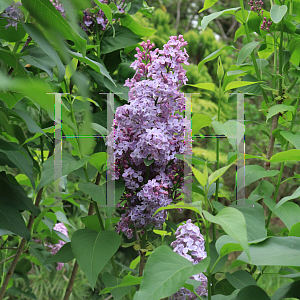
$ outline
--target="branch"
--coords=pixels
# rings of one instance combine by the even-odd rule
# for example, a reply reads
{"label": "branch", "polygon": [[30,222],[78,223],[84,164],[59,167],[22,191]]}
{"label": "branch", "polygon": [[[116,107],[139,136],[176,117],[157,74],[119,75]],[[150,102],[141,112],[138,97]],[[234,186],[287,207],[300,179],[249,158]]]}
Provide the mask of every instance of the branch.
{"label": "branch", "polygon": [[178,30],[178,28],[180,20],[180,8],[182,0],[178,0],[177,7],[177,16],[175,26],[176,33]]}

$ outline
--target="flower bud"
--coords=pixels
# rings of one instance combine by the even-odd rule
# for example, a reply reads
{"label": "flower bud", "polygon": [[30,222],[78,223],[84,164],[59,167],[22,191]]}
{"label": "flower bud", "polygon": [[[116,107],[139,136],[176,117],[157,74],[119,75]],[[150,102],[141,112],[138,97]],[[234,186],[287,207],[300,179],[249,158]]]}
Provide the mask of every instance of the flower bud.
{"label": "flower bud", "polygon": [[221,81],[224,75],[224,71],[221,60],[220,55],[218,58],[218,62],[217,75],[219,80]]}

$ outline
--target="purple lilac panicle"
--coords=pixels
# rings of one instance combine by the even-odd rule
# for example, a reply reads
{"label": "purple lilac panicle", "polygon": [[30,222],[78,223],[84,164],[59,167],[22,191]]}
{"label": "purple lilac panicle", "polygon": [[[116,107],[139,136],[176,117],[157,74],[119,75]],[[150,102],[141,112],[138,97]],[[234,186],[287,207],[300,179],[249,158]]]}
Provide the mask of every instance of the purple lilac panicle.
{"label": "purple lilac panicle", "polygon": [[[180,86],[188,82],[182,64],[188,65],[186,49],[180,49],[188,44],[181,35],[177,36],[172,36],[162,50],[157,49],[151,50],[156,46],[149,41],[141,43],[142,51],[137,47],[136,60],[130,65],[136,72],[132,79],[127,79],[124,85],[129,87],[129,104],[117,108],[111,134],[107,138],[110,165],[114,170],[112,180],[118,180],[121,176],[125,182],[125,191],[118,206],[125,200],[125,205],[121,208],[125,211],[118,224],[117,232],[123,232],[128,238],[132,238],[134,229],[140,230],[148,225],[153,225],[160,228],[166,219],[166,211],[161,211],[153,217],[153,213],[159,208],[167,206],[174,200],[178,200],[181,194],[180,189],[187,194],[189,193],[184,186],[184,166],[188,167],[186,163],[176,158],[174,154],[192,154],[191,123],[178,114],[185,109],[185,95],[179,91]],[[147,170],[143,159],[154,160]],[[188,138],[185,142],[185,132],[187,132]]]}
{"label": "purple lilac panicle", "polygon": [[13,2],[10,6],[6,8],[4,12],[1,15],[1,17],[5,17],[8,23],[5,27],[6,30],[9,26],[13,26],[17,31],[18,20],[22,18],[23,17],[23,13],[21,9],[19,7],[23,6],[22,5],[21,3],[17,2]]}
{"label": "purple lilac panicle", "polygon": [[[56,244],[45,243],[45,245],[51,249],[51,254],[53,255],[57,253],[65,243],[64,241],[60,240],[58,240],[60,241]],[[60,232],[66,236],[69,237],[68,235],[68,231],[64,224],[62,223],[57,223],[54,227],[53,229]],[[57,265],[56,269],[58,270],[62,270],[64,263],[58,262],[57,261]]]}
{"label": "purple lilac panicle", "polygon": [[[186,224],[180,225],[175,233],[177,239],[170,244],[174,249],[173,251],[184,257],[193,263],[194,265],[197,264],[208,256],[205,250],[205,242],[203,237],[200,231],[198,226],[194,225],[190,219],[186,221]],[[207,295],[207,277],[202,273],[191,276],[190,278],[201,282],[201,284],[196,291],[199,296]],[[176,300],[197,299],[197,297],[188,290],[182,287],[178,292],[169,297],[169,300]]]}

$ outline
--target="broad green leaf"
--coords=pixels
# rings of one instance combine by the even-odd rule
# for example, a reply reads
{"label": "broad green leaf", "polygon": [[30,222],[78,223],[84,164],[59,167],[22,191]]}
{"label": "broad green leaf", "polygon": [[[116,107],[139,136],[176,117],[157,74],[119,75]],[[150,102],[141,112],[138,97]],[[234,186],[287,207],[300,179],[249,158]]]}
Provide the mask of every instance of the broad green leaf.
{"label": "broad green leaf", "polygon": [[198,72],[199,74],[202,67],[205,63],[210,61],[218,57],[219,56],[221,51],[229,49],[233,49],[235,50],[237,49],[233,46],[225,46],[217,50],[210,54],[201,61],[198,65]]}
{"label": "broad green leaf", "polygon": [[157,214],[159,211],[173,209],[177,209],[179,208],[192,210],[199,214],[201,214],[202,210],[201,205],[202,204],[200,200],[200,202],[194,202],[190,204],[186,203],[182,201],[175,204],[171,204],[165,207],[161,207],[157,209],[153,216]]}
{"label": "broad green leaf", "polygon": [[26,274],[27,273],[31,270],[32,266],[31,262],[29,262],[31,261],[25,258],[21,258],[23,259],[20,259],[16,266],[14,271],[18,273],[22,273]]}
{"label": "broad green leaf", "polygon": [[145,267],[143,279],[140,285],[140,289],[134,296],[133,300],[155,300],[170,296],[181,288],[187,279],[192,276],[194,272],[204,272],[208,260],[200,262],[199,264],[194,266],[191,262],[173,251],[167,246],[160,246],[154,250],[148,259]]}
{"label": "broad green leaf", "polygon": [[[271,177],[275,176],[280,172],[277,170],[273,170],[267,171],[262,167],[258,165],[246,165],[244,171],[244,168],[240,168],[237,172],[237,177],[244,177],[244,173],[245,175],[245,186],[247,186],[256,181],[262,178],[267,177]],[[244,186],[244,182],[242,179],[237,187],[237,191],[241,190]]]}
{"label": "broad green leaf", "polygon": [[273,106],[269,109],[268,115],[267,113],[267,118],[266,122],[267,121],[272,117],[280,112],[282,113],[286,111],[293,111],[295,110],[294,106],[286,105],[282,104],[278,104]]}
{"label": "broad green leaf", "polygon": [[275,23],[279,23],[283,18],[287,11],[287,7],[288,6],[284,5],[279,6],[281,5],[273,4],[270,11],[270,16],[273,22]]}
{"label": "broad green leaf", "polygon": [[114,26],[115,30],[115,35],[113,38],[113,32],[112,28],[109,28],[105,34],[101,42],[101,54],[104,54],[112,52],[116,50],[124,48],[128,46],[134,45],[141,42],[142,40],[140,37],[135,34],[129,29],[123,26],[116,25]]}
{"label": "broad green leaf", "polygon": [[[259,243],[250,245],[249,247],[251,256],[251,260],[253,265],[265,266],[269,265],[278,266],[293,266],[300,267],[300,258],[299,254],[300,244],[300,237],[291,237],[271,237]],[[244,251],[238,258],[238,260],[244,261],[249,264],[249,261]]]}
{"label": "broad green leaf", "polygon": [[[231,285],[227,279],[223,279],[219,281],[218,281],[215,286],[215,293],[218,294],[212,297],[216,297],[217,300],[223,300],[228,299],[232,300],[236,298],[235,297],[233,298],[229,295],[232,295],[233,294],[235,290],[233,286]],[[215,298],[212,298],[212,300],[215,300]],[[221,296],[219,299],[218,296]],[[205,300],[207,300],[206,297]],[[229,297],[231,298],[226,298]]]}
{"label": "broad green leaf", "polygon": [[56,254],[50,258],[46,259],[43,263],[44,264],[48,264],[56,262],[66,263],[69,262],[74,259],[74,255],[72,251],[71,244],[69,241],[68,243],[64,244]]}
{"label": "broad green leaf", "polygon": [[2,0],[0,3],[0,10],[1,14],[3,10],[4,11],[7,7],[11,5],[14,0]]}
{"label": "broad green leaf", "polygon": [[17,93],[5,92],[7,93],[2,92],[1,94],[0,92],[0,99],[4,101],[9,109],[12,109],[16,103],[24,97],[23,95]]}
{"label": "broad green leaf", "polygon": [[241,290],[240,290],[235,300],[271,300],[265,291],[261,288],[256,285],[250,285],[245,287]]}
{"label": "broad green leaf", "polygon": [[85,217],[81,218],[82,221],[88,230],[89,229],[99,232],[101,231],[101,227],[97,215],[92,215]]}
{"label": "broad green leaf", "polygon": [[87,41],[79,35],[77,31],[65,20],[59,11],[57,11],[51,2],[47,0],[22,0],[23,5],[30,14],[32,16],[46,29],[55,30],[55,32],[63,35],[67,39],[72,40],[75,44],[78,50],[84,55],[86,54],[86,47]]}
{"label": "broad green leaf", "polygon": [[10,161],[26,175],[30,180],[32,187],[35,188],[35,182],[33,176],[33,164],[32,160],[24,148],[23,148],[19,145],[15,143],[6,142],[5,140],[1,139],[0,140],[0,152],[4,153]]}
{"label": "broad green leaf", "polygon": [[265,197],[271,197],[272,194],[274,190],[274,186],[269,182],[265,180],[261,180],[255,190],[252,191],[252,192],[248,198],[248,200],[256,201],[261,199]]}
{"label": "broad green leaf", "polygon": [[58,68],[58,72],[59,76],[58,80],[59,82],[63,80],[65,73],[65,68],[60,58],[55,50],[51,44],[41,31],[35,24],[31,23],[22,23],[23,27],[26,31],[33,39],[39,46],[43,51],[46,54],[55,62]]}
{"label": "broad green leaf", "polygon": [[202,186],[203,187],[205,187],[207,183],[208,178],[202,173],[197,169],[193,167],[192,168],[193,173],[198,181]]}
{"label": "broad green leaf", "polygon": [[105,152],[98,152],[93,154],[92,154],[89,159],[89,163],[95,167],[96,169],[97,167],[98,172],[101,172],[102,168],[103,165],[106,164],[108,158],[108,154]]}
{"label": "broad green leaf", "polygon": [[287,196],[281,199],[276,205],[274,209],[275,210],[283,204],[288,201],[291,200],[295,199],[300,197],[300,188],[299,186],[291,196]]}
{"label": "broad green leaf", "polygon": [[23,218],[18,209],[13,206],[4,204],[1,204],[0,209],[0,228],[8,230],[18,235],[24,237],[28,242],[30,239],[30,233],[26,226]]}
{"label": "broad green leaf", "polygon": [[231,207],[226,207],[219,212],[216,216],[211,215],[208,211],[203,211],[204,217],[210,222],[216,223],[221,226],[227,234],[239,242],[239,243],[246,252],[249,259],[250,259],[250,255],[248,242],[247,238],[246,221],[244,215],[236,209]]}
{"label": "broad green leaf", "polygon": [[244,62],[246,58],[250,56],[250,55],[253,51],[259,44],[259,42],[252,42],[243,46],[238,55],[237,61],[236,65],[239,66]]}
{"label": "broad green leaf", "polygon": [[211,174],[208,178],[208,184],[210,185],[217,180],[230,168],[233,163],[229,165],[219,169]]}
{"label": "broad green leaf", "polygon": [[291,298],[295,298],[300,299],[300,281],[298,280],[296,281],[287,283],[278,288],[273,295],[271,299],[274,300],[278,300]]}
{"label": "broad green leaf", "polygon": [[46,93],[53,93],[52,87],[45,81],[41,79],[33,78],[27,77],[29,78],[14,78],[12,79],[5,76],[0,73],[0,90],[4,91],[8,91],[20,93],[25,95],[46,110],[49,116],[53,121],[54,117],[54,96]]}
{"label": "broad green leaf", "polygon": [[291,227],[291,228],[289,232],[289,236],[293,236],[300,237],[300,222],[299,222],[295,224]]}
{"label": "broad green leaf", "polygon": [[286,202],[288,203],[284,203],[277,208],[272,211],[283,221],[283,222],[287,227],[290,230],[292,226],[299,222],[300,222],[300,209],[299,205],[296,204],[291,202]]}
{"label": "broad green leaf", "polygon": [[211,124],[212,120],[209,116],[200,114],[194,114],[192,118],[192,128],[193,134],[197,134],[200,129],[204,127],[209,126]]}
{"label": "broad green leaf", "polygon": [[233,120],[229,120],[223,124],[217,121],[214,121],[211,123],[216,134],[219,135],[225,135],[228,139],[229,142],[235,151],[236,151],[237,145],[239,145],[244,136],[244,125],[237,121]]}
{"label": "broad green leaf", "polygon": [[243,249],[239,243],[233,238],[227,235],[223,235],[217,239],[216,244],[216,249],[218,253],[221,257],[225,256],[225,255],[235,251],[242,251]]}
{"label": "broad green leaf", "polygon": [[80,53],[76,53],[72,51],[68,50],[68,52],[71,56],[72,57],[78,59],[78,60],[87,64],[94,70],[99,73],[100,73],[110,80],[115,86],[115,83],[113,79],[111,77],[105,66],[98,62],[94,61],[86,56],[84,56]]}
{"label": "broad green leaf", "polygon": [[152,160],[144,159],[144,163],[147,167],[151,165],[155,160],[153,158]]}
{"label": "broad green leaf", "polygon": [[247,272],[243,270],[239,270],[231,274],[228,271],[225,275],[229,282],[237,289],[242,289],[247,286],[253,285],[257,285],[257,284],[253,277]]}
{"label": "broad green leaf", "polygon": [[[37,189],[38,190],[46,185],[56,181],[59,177],[59,174],[54,174],[54,156],[52,156],[46,160],[43,165],[43,167],[42,176],[38,186]],[[79,160],[77,160],[70,155],[66,153],[62,152],[62,172],[61,176],[65,176],[70,174],[71,172],[80,168],[86,163],[88,162],[89,158],[89,157]]]}
{"label": "broad green leaf", "polygon": [[[218,253],[215,246],[215,241],[211,241],[209,245],[210,257],[210,270],[212,270],[212,268],[216,262],[220,255]],[[212,272],[212,274],[214,274],[218,272],[226,263],[228,259],[228,257],[226,254],[225,256],[221,258],[214,268]]]}
{"label": "broad green leaf", "polygon": [[98,276],[101,271],[118,249],[120,245],[120,239],[119,235],[115,232],[111,231],[107,231],[97,232],[93,230],[87,229],[81,229],[74,232],[71,242],[72,251],[80,267],[84,273],[87,277],[92,289],[94,289]]}
{"label": "broad green leaf", "polygon": [[229,90],[238,88],[254,84],[258,83],[256,82],[240,81],[234,81],[227,84],[227,86],[225,88],[225,92]]}
{"label": "broad green leaf", "polygon": [[267,237],[267,232],[265,228],[265,221],[264,210],[262,206],[258,203],[250,200],[238,200],[234,203],[230,205],[230,206],[235,208],[241,212],[244,216],[246,221],[247,234],[248,242],[251,242],[257,240],[262,239]]}
{"label": "broad green leaf", "polygon": [[65,140],[69,142],[73,147],[79,157],[81,154],[80,149],[79,147],[77,138],[72,137],[77,135],[76,134],[67,124],[63,123],[62,124],[62,129],[65,136],[72,136],[70,138],[66,137],[65,138]]}
{"label": "broad green leaf", "polygon": [[[17,26],[17,30],[13,27],[15,26],[9,26],[6,30],[5,26],[8,25],[8,21],[7,20],[3,18],[4,19],[0,19],[0,38],[6,41],[11,42],[15,42],[23,39],[26,33],[21,24],[19,22]],[[2,3],[4,2],[0,1],[0,6],[4,4]],[[0,8],[0,12],[2,11]]]}
{"label": "broad green leaf", "polygon": [[285,131],[280,131],[280,134],[287,140],[295,146],[295,148],[300,149],[300,131],[295,134],[291,133],[293,132]]}
{"label": "broad green leaf", "polygon": [[122,282],[114,286],[109,286],[100,291],[100,295],[108,293],[117,288],[124,287],[132,286],[135,285],[139,285],[141,282],[143,278],[144,277],[136,277],[131,275],[127,275],[122,279],[120,279],[121,281]]}
{"label": "broad green leaf", "polygon": [[214,83],[199,83],[197,84],[186,84],[189,86],[195,87],[201,89],[209,90],[215,93],[217,89]]}
{"label": "broad green leaf", "polygon": [[272,156],[270,160],[267,161],[271,162],[275,162],[292,161],[300,161],[300,150],[298,149],[292,149],[290,150],[281,152],[276,154]]}
{"label": "broad green leaf", "polygon": [[217,0],[205,0],[204,5],[204,7],[197,13],[200,13],[205,10],[211,7],[217,2],[219,1]]}
{"label": "broad green leaf", "polygon": [[232,8],[217,12],[210,14],[209,15],[204,17],[201,22],[201,30],[205,30],[208,24],[215,19],[224,14],[234,14],[237,9],[238,11],[239,7],[236,8]]}
{"label": "broad green leaf", "polygon": [[79,190],[89,195],[95,201],[99,204],[102,205],[106,205],[106,194],[105,185],[103,186],[99,186],[93,183],[89,182],[83,182],[78,185]]}
{"label": "broad green leaf", "polygon": [[149,37],[155,34],[156,30],[154,29],[145,27],[140,24],[132,17],[128,14],[127,13],[125,17],[121,19],[121,25],[128,28],[129,29],[135,34],[140,37]]}

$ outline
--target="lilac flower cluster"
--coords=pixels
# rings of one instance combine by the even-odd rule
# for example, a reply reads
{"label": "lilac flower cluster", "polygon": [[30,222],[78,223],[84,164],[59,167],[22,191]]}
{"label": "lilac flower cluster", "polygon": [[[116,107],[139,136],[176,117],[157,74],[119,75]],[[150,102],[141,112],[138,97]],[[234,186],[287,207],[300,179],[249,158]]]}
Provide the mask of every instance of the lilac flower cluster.
{"label": "lilac flower cluster", "polygon": [[[60,241],[56,244],[45,243],[46,246],[51,249],[51,253],[52,255],[56,254],[65,243],[64,241],[60,240],[58,240]],[[68,235],[68,231],[64,224],[62,223],[57,223],[54,227],[53,229],[60,232],[66,236],[69,237]],[[63,268],[64,264],[65,263],[57,262],[57,266],[56,268],[57,270],[61,270]]]}
{"label": "lilac flower cluster", "polygon": [[[96,25],[97,24],[103,31],[105,30],[108,23],[108,21],[105,16],[104,12],[98,7],[94,1],[91,3],[95,6],[91,9],[87,9],[83,11],[83,16],[82,21],[80,24],[81,28],[87,32],[88,31],[92,31]],[[54,6],[61,14],[65,19],[65,10],[63,6],[60,2],[59,0],[50,0],[51,2]],[[117,7],[120,13],[124,13],[124,11],[121,5],[117,5]],[[106,4],[109,2],[106,0],[99,0],[99,2]]]}
{"label": "lilac flower cluster", "polygon": [[[173,251],[184,257],[193,263],[194,265],[197,264],[208,256],[205,250],[204,239],[198,227],[192,223],[191,219],[186,221],[186,224],[179,226],[175,234],[177,239],[170,244],[174,249]],[[191,276],[190,278],[201,282],[201,284],[196,291],[199,296],[207,295],[207,277],[202,273]],[[178,300],[184,300],[188,299],[191,300],[198,298],[188,290],[184,288],[182,288],[177,292],[168,298],[171,300],[175,299]]]}
{"label": "lilac flower cluster", "polygon": [[263,4],[264,4],[262,0],[258,1],[256,1],[250,0],[248,4],[251,6],[251,11],[255,12],[259,15],[257,16],[260,16],[260,12],[263,16],[263,12],[262,8]]}
{"label": "lilac flower cluster", "polygon": [[18,20],[22,18],[23,17],[23,13],[21,9],[18,7],[22,6],[22,4],[18,2],[13,2],[10,6],[6,8],[4,12],[1,15],[1,20],[4,16],[5,17],[8,23],[5,27],[6,30],[9,26],[13,26],[17,31]]}
{"label": "lilac flower cluster", "polygon": [[[181,34],[177,37],[172,35],[162,51],[158,49],[152,50],[155,45],[150,43],[150,40],[141,43],[143,51],[136,47],[136,60],[130,66],[137,71],[131,80],[127,79],[124,85],[129,87],[129,104],[117,108],[113,125],[113,130],[107,138],[107,145],[112,147],[108,149],[110,166],[115,169],[111,176],[113,180],[123,178],[125,182],[125,191],[118,206],[125,201],[122,209],[126,211],[122,215],[117,227],[117,233],[122,232],[129,238],[133,238],[133,229],[142,230],[148,225],[159,227],[164,223],[166,216],[166,211],[161,211],[153,217],[153,213],[160,207],[164,207],[180,197],[179,189],[188,194],[184,186],[184,166],[188,167],[186,163],[176,158],[174,154],[192,154],[190,121],[182,117],[178,112],[182,112],[185,107],[185,95],[179,91],[180,86],[186,83],[187,79],[181,63],[188,65],[186,49],[181,50],[187,43]],[[147,167],[144,163],[144,159],[153,160],[151,165]],[[185,142],[185,131],[189,138]]]}
{"label": "lilac flower cluster", "polygon": [[267,31],[269,30],[271,25],[272,25],[272,21],[269,19],[268,18],[268,22],[265,16],[263,22],[263,23],[260,28],[262,29],[260,30]]}

